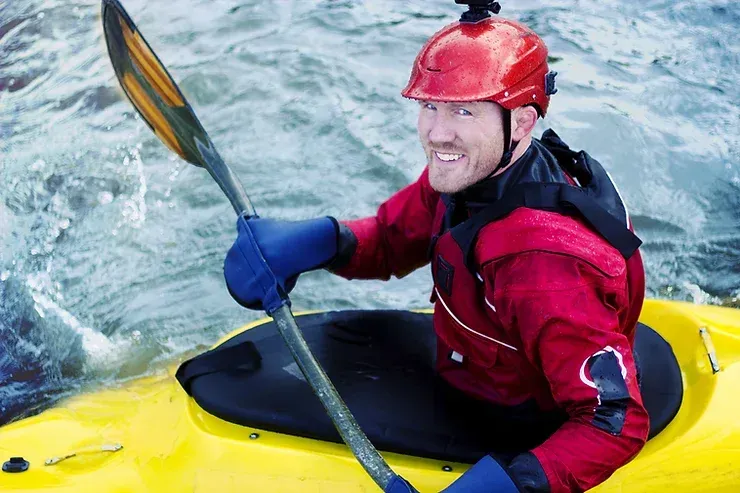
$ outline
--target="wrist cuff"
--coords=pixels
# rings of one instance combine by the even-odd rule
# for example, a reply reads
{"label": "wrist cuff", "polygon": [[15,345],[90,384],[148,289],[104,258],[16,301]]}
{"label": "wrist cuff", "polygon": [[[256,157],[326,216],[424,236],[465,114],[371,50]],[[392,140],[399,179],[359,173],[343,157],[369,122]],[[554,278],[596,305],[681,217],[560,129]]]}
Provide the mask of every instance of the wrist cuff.
{"label": "wrist cuff", "polygon": [[325,268],[332,272],[339,270],[349,264],[356,250],[358,243],[357,238],[350,228],[344,224],[339,222],[334,217],[328,216],[335,226],[336,238],[336,255]]}

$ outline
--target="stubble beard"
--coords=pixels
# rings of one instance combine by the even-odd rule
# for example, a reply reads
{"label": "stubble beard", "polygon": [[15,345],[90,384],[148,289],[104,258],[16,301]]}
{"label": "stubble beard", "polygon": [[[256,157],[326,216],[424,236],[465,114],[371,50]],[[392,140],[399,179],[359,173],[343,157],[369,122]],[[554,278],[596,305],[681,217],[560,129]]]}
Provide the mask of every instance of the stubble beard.
{"label": "stubble beard", "polygon": [[[440,193],[452,194],[462,191],[484,179],[495,169],[501,159],[501,153],[495,151],[502,143],[493,141],[484,148],[475,153],[476,157],[475,162],[469,154],[465,153],[467,160],[464,166],[451,164],[449,166],[434,164],[434,152],[426,141],[422,145],[426,154],[429,170],[429,178],[430,184],[434,190]],[[459,148],[450,146],[450,153],[457,153]],[[485,158],[485,162],[480,161]]]}
{"label": "stubble beard", "polygon": [[473,184],[474,179],[471,175],[470,160],[462,167],[456,165],[440,166],[429,162],[429,179],[432,187],[436,192],[451,194],[461,191]]}
{"label": "stubble beard", "polygon": [[446,193],[450,194],[459,191],[459,187],[455,180],[451,180],[449,176],[454,174],[449,172],[452,170],[446,170],[440,169],[432,163],[429,163],[429,178],[431,187],[436,191],[440,193]]}

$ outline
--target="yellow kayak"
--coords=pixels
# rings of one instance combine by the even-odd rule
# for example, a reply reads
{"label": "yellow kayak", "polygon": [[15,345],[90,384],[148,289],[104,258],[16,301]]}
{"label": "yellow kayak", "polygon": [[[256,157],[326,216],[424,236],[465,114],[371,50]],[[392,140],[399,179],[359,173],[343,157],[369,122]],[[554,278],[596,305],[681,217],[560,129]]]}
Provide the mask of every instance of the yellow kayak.
{"label": "yellow kayak", "polygon": [[[252,491],[289,492],[370,492],[379,490],[331,429],[331,425],[286,351],[267,318],[232,332],[204,356],[159,375],[140,379],[117,388],[72,398],[39,415],[0,428],[0,461],[6,469],[20,472],[0,472],[0,491],[109,492],[237,492]],[[647,326],[638,330],[638,350],[645,401],[652,418],[651,438],[638,456],[593,492],[674,491],[740,492],[740,424],[735,415],[740,404],[740,310],[667,301],[647,300],[640,321]],[[297,319],[310,345],[371,440],[377,445],[392,468],[422,492],[438,492],[459,476],[475,458],[479,446],[466,423],[434,398],[431,337],[416,338],[422,331],[431,332],[428,312],[355,311],[303,314]],[[240,367],[228,367],[228,359],[241,362]]]}

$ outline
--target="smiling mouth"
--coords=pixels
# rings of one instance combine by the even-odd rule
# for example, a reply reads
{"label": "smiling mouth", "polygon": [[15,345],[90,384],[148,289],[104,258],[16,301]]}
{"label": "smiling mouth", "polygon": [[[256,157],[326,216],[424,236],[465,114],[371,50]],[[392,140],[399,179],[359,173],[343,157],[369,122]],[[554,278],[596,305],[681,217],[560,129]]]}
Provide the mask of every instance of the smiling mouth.
{"label": "smiling mouth", "polygon": [[453,162],[457,161],[461,159],[466,155],[462,154],[458,154],[442,153],[435,151],[434,152],[435,156],[441,161],[446,162]]}

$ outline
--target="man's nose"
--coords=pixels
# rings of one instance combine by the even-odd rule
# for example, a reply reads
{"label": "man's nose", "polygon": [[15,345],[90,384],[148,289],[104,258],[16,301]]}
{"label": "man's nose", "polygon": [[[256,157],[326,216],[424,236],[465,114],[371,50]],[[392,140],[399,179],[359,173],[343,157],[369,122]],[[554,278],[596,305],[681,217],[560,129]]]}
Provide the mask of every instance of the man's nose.
{"label": "man's nose", "polygon": [[431,142],[441,144],[454,142],[455,134],[454,130],[445,116],[438,114],[434,120],[429,132],[428,137]]}

